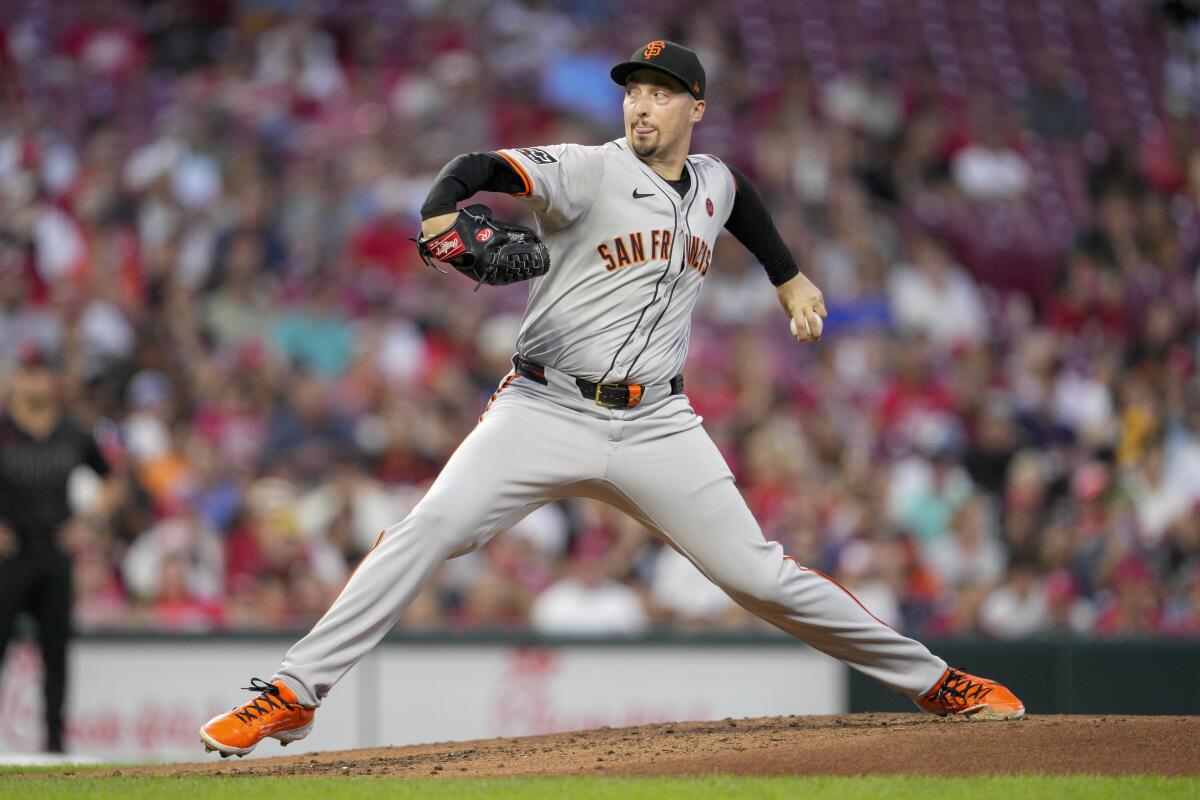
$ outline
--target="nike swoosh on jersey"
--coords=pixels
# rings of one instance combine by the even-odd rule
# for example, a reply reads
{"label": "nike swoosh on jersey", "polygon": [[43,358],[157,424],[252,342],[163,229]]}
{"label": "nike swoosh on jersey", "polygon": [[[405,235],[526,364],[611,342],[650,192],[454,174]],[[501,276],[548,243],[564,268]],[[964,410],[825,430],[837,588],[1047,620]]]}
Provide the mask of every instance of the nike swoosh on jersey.
{"label": "nike swoosh on jersey", "polygon": [[640,194],[636,188],[633,191],[632,195],[634,199],[641,199],[649,197],[654,196],[654,193]]}

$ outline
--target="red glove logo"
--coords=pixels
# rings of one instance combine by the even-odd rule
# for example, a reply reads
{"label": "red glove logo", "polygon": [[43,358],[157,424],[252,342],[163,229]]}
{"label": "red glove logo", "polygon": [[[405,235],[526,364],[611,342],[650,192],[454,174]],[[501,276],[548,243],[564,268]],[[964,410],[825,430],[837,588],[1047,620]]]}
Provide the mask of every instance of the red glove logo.
{"label": "red glove logo", "polygon": [[457,231],[451,230],[437,239],[429,243],[429,249],[434,258],[441,260],[445,260],[461,254],[466,249]]}

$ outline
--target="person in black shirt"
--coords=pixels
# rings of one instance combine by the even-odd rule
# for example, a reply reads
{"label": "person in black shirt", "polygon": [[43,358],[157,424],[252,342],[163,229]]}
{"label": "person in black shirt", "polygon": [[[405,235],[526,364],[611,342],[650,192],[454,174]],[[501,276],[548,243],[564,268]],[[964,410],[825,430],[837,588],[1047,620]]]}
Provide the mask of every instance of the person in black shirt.
{"label": "person in black shirt", "polygon": [[0,667],[19,612],[28,611],[35,621],[44,668],[46,748],[49,752],[63,752],[63,711],[66,682],[66,652],[72,613],[72,561],[62,542],[64,526],[72,517],[67,488],[70,472],[84,464],[101,476],[107,476],[110,470],[93,437],[63,413],[58,376],[46,353],[27,348],[10,377],[6,406],[0,418]]}

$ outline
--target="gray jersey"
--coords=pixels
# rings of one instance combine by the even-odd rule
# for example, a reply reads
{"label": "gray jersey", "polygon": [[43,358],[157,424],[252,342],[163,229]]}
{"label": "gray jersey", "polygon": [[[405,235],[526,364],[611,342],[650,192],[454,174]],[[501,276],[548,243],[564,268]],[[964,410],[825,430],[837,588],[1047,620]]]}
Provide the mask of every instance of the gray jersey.
{"label": "gray jersey", "polygon": [[685,166],[692,183],[682,198],[665,180],[633,154],[624,138],[599,146],[565,144],[497,151],[514,169],[526,184],[519,196],[528,201],[552,259],[549,273],[534,280],[516,348],[522,355],[575,376],[595,381],[648,384],[666,382],[683,370],[690,331],[690,317],[711,262],[714,245],[731,212],[736,190],[730,169],[712,155],[688,155]]}

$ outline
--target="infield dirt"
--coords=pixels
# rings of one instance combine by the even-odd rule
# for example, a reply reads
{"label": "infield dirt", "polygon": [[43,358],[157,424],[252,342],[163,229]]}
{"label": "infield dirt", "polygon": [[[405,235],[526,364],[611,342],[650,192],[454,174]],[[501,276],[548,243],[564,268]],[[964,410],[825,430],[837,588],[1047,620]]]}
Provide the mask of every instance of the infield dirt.
{"label": "infield dirt", "polygon": [[[1034,716],[1015,722],[979,723],[914,714],[856,714],[839,716],[804,716],[675,723],[538,736],[293,755],[242,762],[209,756],[209,762],[122,769],[120,775],[369,775],[407,777],[510,777],[583,775],[690,776],[718,773],[761,776],[800,775],[913,774],[955,776],[986,774],[1055,773],[1200,775],[1200,717]],[[273,740],[259,747],[277,748]]]}

